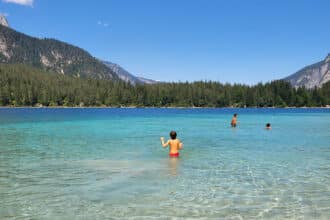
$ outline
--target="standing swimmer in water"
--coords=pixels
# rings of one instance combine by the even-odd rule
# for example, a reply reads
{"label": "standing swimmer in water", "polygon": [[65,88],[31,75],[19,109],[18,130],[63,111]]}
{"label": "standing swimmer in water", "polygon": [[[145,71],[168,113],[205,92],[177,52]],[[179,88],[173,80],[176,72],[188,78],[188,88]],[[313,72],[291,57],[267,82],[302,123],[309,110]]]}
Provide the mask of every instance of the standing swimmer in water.
{"label": "standing swimmer in water", "polygon": [[271,124],[269,123],[266,124],[266,129],[269,130],[271,130]]}
{"label": "standing swimmer in water", "polygon": [[162,146],[165,148],[166,147],[169,145],[170,147],[170,151],[169,156],[172,157],[179,157],[179,150],[183,149],[183,144],[180,140],[175,137],[177,137],[177,133],[175,131],[171,131],[170,134],[171,139],[169,140],[165,143],[164,141],[164,137],[162,137],[160,138]]}
{"label": "standing swimmer in water", "polygon": [[231,121],[231,125],[232,127],[236,127],[237,125],[237,115],[236,112],[233,116],[232,120]]}

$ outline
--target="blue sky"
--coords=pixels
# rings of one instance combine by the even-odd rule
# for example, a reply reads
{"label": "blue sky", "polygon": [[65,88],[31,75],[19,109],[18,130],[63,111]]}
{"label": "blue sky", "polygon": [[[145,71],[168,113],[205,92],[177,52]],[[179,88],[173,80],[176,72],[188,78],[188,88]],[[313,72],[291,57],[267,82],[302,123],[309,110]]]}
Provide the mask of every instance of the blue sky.
{"label": "blue sky", "polygon": [[330,0],[193,0],[96,0],[92,1],[68,0],[0,0],[0,12],[7,14],[10,25],[15,29],[33,36],[55,38],[59,40],[71,43],[89,51],[93,56],[119,64],[125,68],[133,74],[163,81],[177,81],[214,80],[224,82],[253,84],[281,78],[293,73],[304,66],[323,59],[330,51],[330,30],[329,26],[330,16]]}

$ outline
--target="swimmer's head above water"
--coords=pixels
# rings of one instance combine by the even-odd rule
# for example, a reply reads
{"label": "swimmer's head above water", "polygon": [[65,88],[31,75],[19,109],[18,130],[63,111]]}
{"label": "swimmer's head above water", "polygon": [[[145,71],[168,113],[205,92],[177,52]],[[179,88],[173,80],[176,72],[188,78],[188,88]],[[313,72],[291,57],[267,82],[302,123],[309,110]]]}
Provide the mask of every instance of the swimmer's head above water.
{"label": "swimmer's head above water", "polygon": [[175,140],[177,136],[177,133],[175,131],[171,131],[169,135],[173,141],[174,140]]}

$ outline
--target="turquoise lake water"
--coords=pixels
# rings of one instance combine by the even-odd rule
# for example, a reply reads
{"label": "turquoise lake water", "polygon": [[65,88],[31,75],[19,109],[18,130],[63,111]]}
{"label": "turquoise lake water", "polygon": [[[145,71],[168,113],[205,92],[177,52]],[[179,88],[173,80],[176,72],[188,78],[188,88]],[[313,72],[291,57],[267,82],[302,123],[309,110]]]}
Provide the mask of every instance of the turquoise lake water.
{"label": "turquoise lake water", "polygon": [[[0,109],[0,219],[186,219],[330,219],[330,109],[42,109],[22,109]],[[168,159],[168,149],[162,149],[159,139],[160,135],[168,138],[168,132],[173,129],[177,131],[178,137],[185,143],[179,159]],[[239,125],[236,129],[229,126],[232,115],[237,112]],[[268,131],[263,128],[268,121],[272,124],[273,129]]]}

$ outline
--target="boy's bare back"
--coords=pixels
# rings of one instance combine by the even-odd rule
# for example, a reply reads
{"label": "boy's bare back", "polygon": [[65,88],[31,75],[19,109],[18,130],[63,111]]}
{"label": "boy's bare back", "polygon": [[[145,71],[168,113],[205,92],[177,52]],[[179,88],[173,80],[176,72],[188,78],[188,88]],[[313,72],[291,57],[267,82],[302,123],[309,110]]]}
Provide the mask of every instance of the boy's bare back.
{"label": "boy's bare back", "polygon": [[175,154],[179,152],[179,150],[183,149],[182,148],[182,144],[183,145],[180,141],[179,139],[175,139],[173,140],[171,139],[167,141],[167,145],[171,146],[170,147],[170,154]]}

